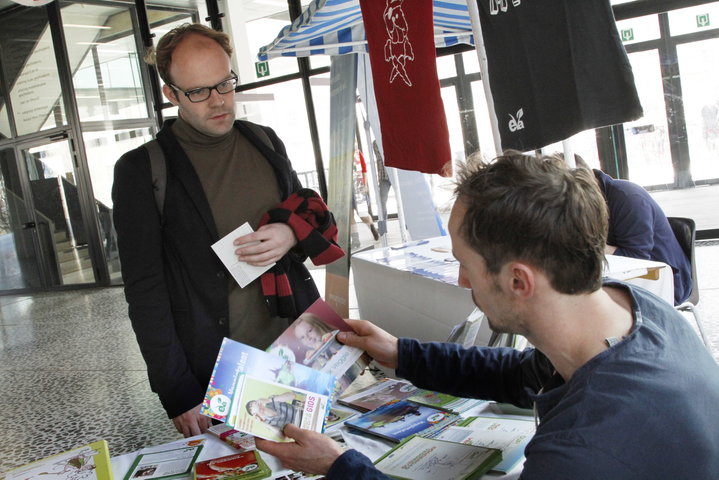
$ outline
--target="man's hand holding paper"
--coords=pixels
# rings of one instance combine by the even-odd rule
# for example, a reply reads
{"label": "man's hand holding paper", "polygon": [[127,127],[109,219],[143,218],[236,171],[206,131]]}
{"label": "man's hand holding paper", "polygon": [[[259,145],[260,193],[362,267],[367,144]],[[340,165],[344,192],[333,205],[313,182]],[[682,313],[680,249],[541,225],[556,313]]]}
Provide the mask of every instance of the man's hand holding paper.
{"label": "man's hand holding paper", "polygon": [[273,223],[264,225],[254,232],[242,235],[234,240],[233,244],[237,247],[235,253],[240,261],[245,262],[250,265],[261,267],[268,266],[278,261],[293,247],[297,244],[297,239],[291,227],[283,223]]}

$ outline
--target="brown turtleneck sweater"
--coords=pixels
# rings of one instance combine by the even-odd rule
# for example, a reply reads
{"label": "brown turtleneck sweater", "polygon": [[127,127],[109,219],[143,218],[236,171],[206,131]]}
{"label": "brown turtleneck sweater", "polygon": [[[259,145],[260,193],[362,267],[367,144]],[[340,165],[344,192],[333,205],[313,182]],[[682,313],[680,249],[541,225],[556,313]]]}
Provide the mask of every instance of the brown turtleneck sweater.
{"label": "brown turtleneck sweater", "polygon": [[[263,214],[278,204],[281,200],[276,178],[271,166],[262,154],[235,128],[222,137],[212,137],[199,132],[179,117],[172,126],[172,130],[194,167],[207,197],[219,236],[223,237],[246,221],[256,230]],[[229,276],[229,304],[230,338],[263,350],[286,329],[289,323],[286,319],[270,317],[258,278],[243,289]]]}

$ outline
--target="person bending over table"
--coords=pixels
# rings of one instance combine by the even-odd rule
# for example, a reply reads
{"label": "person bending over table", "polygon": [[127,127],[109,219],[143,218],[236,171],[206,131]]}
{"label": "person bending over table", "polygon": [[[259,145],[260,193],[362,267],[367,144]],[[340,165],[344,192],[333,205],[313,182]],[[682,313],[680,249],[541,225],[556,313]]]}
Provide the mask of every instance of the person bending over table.
{"label": "person bending over table", "polygon": [[[462,173],[449,223],[453,252],[459,263],[459,285],[470,289],[475,303],[484,312],[493,331],[524,335],[534,347],[521,351],[510,348],[473,347],[466,349],[453,343],[422,343],[413,339],[395,337],[365,320],[348,320],[354,331],[337,334],[342,343],[364,349],[378,362],[420,387],[456,395],[506,402],[536,411],[538,427],[526,450],[522,479],[714,478],[719,470],[719,415],[715,414],[719,398],[719,367],[693,330],[668,303],[646,291],[621,282],[601,280],[607,225],[607,207],[590,170],[567,168],[559,157],[532,157],[509,151],[491,164],[481,164]],[[296,441],[283,444],[257,439],[257,448],[279,458],[285,467],[338,479],[386,479],[365,456],[353,449],[345,450],[328,437],[287,424],[283,433]]]}
{"label": "person bending over table", "polygon": [[606,253],[621,256],[658,261],[668,264],[673,271],[674,293],[674,304],[679,305],[691,296],[693,285],[691,263],[678,241],[663,210],[648,192],[642,186],[627,180],[615,179],[598,169],[591,169],[579,155],[575,155],[576,167],[588,169],[592,172],[607,204],[609,214]]}

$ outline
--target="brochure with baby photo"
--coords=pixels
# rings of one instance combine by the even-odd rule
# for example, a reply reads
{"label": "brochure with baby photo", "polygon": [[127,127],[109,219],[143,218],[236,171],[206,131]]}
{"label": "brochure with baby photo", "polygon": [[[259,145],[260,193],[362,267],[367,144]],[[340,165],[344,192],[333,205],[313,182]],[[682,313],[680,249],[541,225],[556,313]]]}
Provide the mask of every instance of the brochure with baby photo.
{"label": "brochure with baby photo", "polygon": [[226,338],[222,343],[201,409],[201,413],[221,421],[241,432],[276,441],[289,441],[281,432],[285,424],[292,423],[306,429],[322,432],[324,421],[330,407],[330,398],[335,389],[336,379],[331,375]]}
{"label": "brochure with baby photo", "polygon": [[268,352],[292,362],[296,362],[335,376],[338,381],[336,395],[344,391],[365,368],[369,362],[369,357],[360,349],[341,344],[335,337],[341,331],[352,331],[351,327],[322,299],[318,299],[287,328],[268,348]]}
{"label": "brochure with baby photo", "polygon": [[499,450],[464,444],[460,444],[413,436],[395,447],[377,460],[374,465],[382,472],[394,478],[402,480],[467,480],[478,479],[488,471],[502,458]]}
{"label": "brochure with baby photo", "polygon": [[360,416],[346,421],[346,426],[364,431],[397,443],[410,436],[422,432],[428,433],[441,430],[456,422],[460,419],[458,415],[402,400],[384,405],[372,411],[365,413]]}
{"label": "brochure with baby photo", "polygon": [[211,247],[237,282],[242,289],[272,267],[274,263],[264,266],[254,266],[245,262],[239,261],[235,251],[239,246],[234,244],[235,240],[240,237],[255,232],[247,222],[216,242]]}

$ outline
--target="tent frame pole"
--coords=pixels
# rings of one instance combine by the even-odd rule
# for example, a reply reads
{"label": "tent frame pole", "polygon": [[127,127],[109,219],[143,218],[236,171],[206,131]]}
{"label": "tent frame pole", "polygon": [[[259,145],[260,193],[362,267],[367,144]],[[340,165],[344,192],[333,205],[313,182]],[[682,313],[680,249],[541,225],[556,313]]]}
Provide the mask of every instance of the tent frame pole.
{"label": "tent frame pole", "polygon": [[[469,16],[471,22],[476,53],[478,58],[481,78],[485,95],[491,129],[494,142],[495,154],[488,156],[492,159],[503,152],[497,118],[489,82],[487,56],[484,43],[479,16],[479,8],[475,0],[467,0]],[[485,151],[485,158],[487,156]]]}

